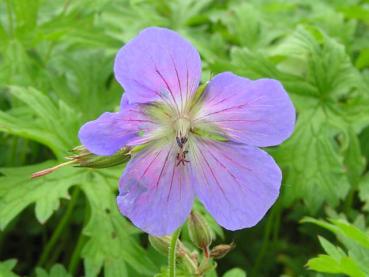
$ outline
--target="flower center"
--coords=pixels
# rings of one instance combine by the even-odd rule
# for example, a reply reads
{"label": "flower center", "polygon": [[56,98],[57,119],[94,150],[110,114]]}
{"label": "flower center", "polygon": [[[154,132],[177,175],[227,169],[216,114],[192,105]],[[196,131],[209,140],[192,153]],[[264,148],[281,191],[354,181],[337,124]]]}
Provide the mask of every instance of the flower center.
{"label": "flower center", "polygon": [[191,128],[191,120],[187,117],[179,117],[175,122],[176,138],[176,142],[178,146],[178,152],[176,157],[177,161],[177,165],[178,167],[181,163],[184,167],[185,164],[189,162],[186,158],[186,154],[189,152],[186,150],[186,144],[188,140],[188,136]]}
{"label": "flower center", "polygon": [[189,118],[187,117],[179,117],[175,122],[176,138],[183,139],[188,139],[189,132],[191,127],[191,122]]}

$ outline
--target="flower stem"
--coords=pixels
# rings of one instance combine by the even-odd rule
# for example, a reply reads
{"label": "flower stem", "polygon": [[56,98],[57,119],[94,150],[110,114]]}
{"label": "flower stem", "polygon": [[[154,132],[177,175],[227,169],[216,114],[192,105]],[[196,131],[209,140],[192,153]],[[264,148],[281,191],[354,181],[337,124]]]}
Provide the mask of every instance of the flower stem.
{"label": "flower stem", "polygon": [[350,210],[351,209],[355,194],[355,189],[356,188],[352,187],[348,194],[344,203],[344,212],[347,214],[349,214]]}
{"label": "flower stem", "polygon": [[37,266],[41,266],[45,264],[45,263],[49,257],[51,252],[54,248],[60,237],[67,226],[72,215],[74,207],[78,199],[78,198],[80,191],[79,187],[75,187],[72,194],[72,197],[68,204],[67,209],[57,226],[51,237],[51,238],[46,245],[39,260],[37,264]]}
{"label": "flower stem", "polygon": [[177,241],[179,237],[181,230],[181,228],[178,228],[173,234],[171,240],[169,250],[168,261],[168,265],[169,277],[175,277],[176,261],[176,249]]}
{"label": "flower stem", "polygon": [[68,266],[68,272],[75,276],[80,260],[81,251],[88,239],[86,236],[81,233],[78,239],[77,244],[74,250]]}
{"label": "flower stem", "polygon": [[[88,239],[88,237],[84,235],[82,230],[81,230],[77,243],[77,244],[73,252],[68,265],[68,271],[72,276],[76,276],[76,274],[81,257],[82,248],[83,248]],[[91,211],[89,205],[85,205],[84,216],[84,221],[83,226],[86,226],[89,220],[91,215]]]}
{"label": "flower stem", "polygon": [[273,223],[275,218],[276,208],[274,207],[271,211],[271,212],[266,222],[266,224],[264,232],[263,240],[261,248],[257,256],[253,269],[251,273],[251,276],[258,276],[258,272],[263,261],[263,259],[268,248],[271,234],[272,234]]}
{"label": "flower stem", "polygon": [[14,31],[13,22],[13,14],[10,0],[7,0],[6,2],[5,0],[7,13],[8,25],[8,31],[11,36],[12,36]]}

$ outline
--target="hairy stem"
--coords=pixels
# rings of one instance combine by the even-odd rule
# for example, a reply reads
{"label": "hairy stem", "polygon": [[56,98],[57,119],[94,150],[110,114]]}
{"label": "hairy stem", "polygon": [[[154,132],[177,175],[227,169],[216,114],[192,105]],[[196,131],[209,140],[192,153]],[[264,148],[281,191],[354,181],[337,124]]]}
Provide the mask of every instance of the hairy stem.
{"label": "hairy stem", "polygon": [[172,236],[169,249],[168,261],[168,265],[169,277],[175,277],[176,275],[175,271],[176,269],[176,251],[177,241],[179,237],[181,230],[181,228],[178,228],[172,235]]}

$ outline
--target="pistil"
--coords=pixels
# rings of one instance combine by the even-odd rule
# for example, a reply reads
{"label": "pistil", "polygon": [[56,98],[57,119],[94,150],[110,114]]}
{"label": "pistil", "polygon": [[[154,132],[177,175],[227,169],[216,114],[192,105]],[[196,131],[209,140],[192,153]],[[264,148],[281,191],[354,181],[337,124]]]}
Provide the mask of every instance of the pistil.
{"label": "pistil", "polygon": [[[189,118],[185,117],[180,117],[175,121],[175,125],[177,142],[178,144],[178,140],[179,138],[179,142],[183,144],[187,141],[189,133],[191,126],[191,122]],[[184,140],[186,141],[183,141]]]}

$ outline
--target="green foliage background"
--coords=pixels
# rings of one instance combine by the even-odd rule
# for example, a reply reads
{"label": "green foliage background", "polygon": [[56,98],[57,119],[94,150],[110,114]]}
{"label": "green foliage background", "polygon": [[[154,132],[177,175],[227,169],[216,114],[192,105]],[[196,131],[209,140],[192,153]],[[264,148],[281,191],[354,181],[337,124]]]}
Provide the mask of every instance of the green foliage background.
{"label": "green foliage background", "polygon": [[268,77],[278,79],[283,83],[297,108],[298,118],[294,135],[282,145],[268,150],[281,166],[284,176],[281,196],[265,218],[255,228],[234,232],[223,231],[211,221],[212,226],[217,234],[217,243],[235,241],[237,248],[219,262],[216,271],[209,272],[208,276],[268,276],[323,276],[327,273],[355,276],[369,276],[369,178],[368,169],[369,145],[369,1],[349,0],[242,1],[238,0],[158,0],[0,0],[0,262],[0,276],[154,276],[166,263],[166,257],[161,257],[148,245],[147,237],[120,215],[115,205],[117,181],[124,166],[101,170],[66,168],[43,178],[31,180],[30,173],[62,162],[70,149],[79,144],[77,134],[79,127],[86,121],[96,118],[101,112],[117,110],[122,90],[113,77],[112,66],[115,54],[122,45],[147,26],[164,26],[178,31],[197,47],[203,59],[203,82],[218,72],[231,71],[249,78]]}

